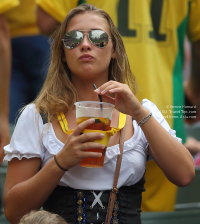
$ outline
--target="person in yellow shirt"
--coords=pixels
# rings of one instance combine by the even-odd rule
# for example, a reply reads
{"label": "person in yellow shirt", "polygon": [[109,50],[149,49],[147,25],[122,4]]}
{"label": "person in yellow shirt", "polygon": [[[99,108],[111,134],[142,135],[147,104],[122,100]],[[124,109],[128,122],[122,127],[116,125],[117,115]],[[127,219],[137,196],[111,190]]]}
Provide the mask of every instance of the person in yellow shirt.
{"label": "person in yellow shirt", "polygon": [[[1,0],[0,5],[0,59],[0,167],[4,156],[4,152],[3,147],[8,144],[9,140],[9,124],[8,120],[9,112],[9,93],[10,79],[11,59],[11,55],[10,36],[8,24],[7,20],[5,17],[5,13],[9,11],[11,9],[19,5],[19,0]],[[0,185],[0,210],[2,207],[2,190]]]}
{"label": "person in yellow shirt", "polygon": [[[137,96],[139,100],[147,98],[154,102],[158,107],[172,128],[176,130],[177,136],[183,139],[183,144],[185,141],[185,134],[183,126],[184,108],[182,77],[184,38],[187,34],[193,46],[193,51],[199,52],[200,32],[200,19],[199,15],[200,5],[200,0],[179,0],[175,1],[151,0],[146,1],[132,0],[114,0],[110,1],[104,0],[87,0],[84,1],[104,10],[111,16],[121,35],[128,55],[131,68],[134,72],[140,89]],[[143,211],[170,211],[174,209],[176,190],[176,186],[169,182],[163,173],[154,161],[148,161],[146,171],[146,182],[145,186],[147,190],[143,195],[143,200],[142,207]],[[37,0],[38,7],[37,12],[37,22],[41,32],[48,35],[53,32],[69,11],[78,4],[84,2],[76,0],[74,1],[41,0]],[[198,54],[194,62],[196,67],[200,67],[198,61],[200,57]],[[198,69],[193,69],[192,73],[198,74]]]}
{"label": "person in yellow shirt", "polygon": [[9,108],[9,90],[10,80],[11,58],[11,52],[9,27],[8,26],[8,22],[5,16],[5,13],[11,9],[19,5],[19,0],[2,0],[0,3],[0,57],[0,167],[2,162],[4,154],[3,151],[3,146],[4,146],[8,143],[9,139],[9,124],[8,120]]}
{"label": "person in yellow shirt", "polygon": [[43,84],[47,71],[45,68],[46,64],[49,59],[49,49],[48,38],[40,34],[39,30],[36,24],[36,18],[35,9],[36,7],[35,0],[20,0],[20,5],[10,10],[9,12],[5,13],[5,18],[7,19],[9,26],[11,38],[12,54],[12,73],[10,85],[10,114],[9,119],[11,126],[15,124],[18,112],[21,107],[26,104],[31,102],[35,98]]}

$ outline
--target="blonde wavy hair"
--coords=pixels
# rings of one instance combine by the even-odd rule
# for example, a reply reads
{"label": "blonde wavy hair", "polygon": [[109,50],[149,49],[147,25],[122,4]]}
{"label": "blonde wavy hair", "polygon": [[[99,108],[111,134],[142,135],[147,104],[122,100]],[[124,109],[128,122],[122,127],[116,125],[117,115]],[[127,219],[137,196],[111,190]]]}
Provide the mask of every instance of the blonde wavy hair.
{"label": "blonde wavy hair", "polygon": [[135,93],[137,88],[137,86],[134,75],[131,71],[128,59],[122,39],[118,31],[109,15],[103,10],[95,8],[92,4],[83,4],[71,10],[57,30],[54,33],[51,40],[51,56],[50,65],[48,70],[48,74],[45,82],[38,96],[34,102],[38,111],[44,113],[48,118],[49,123],[51,118],[62,112],[66,113],[71,110],[74,106],[74,102],[78,102],[78,94],[71,81],[71,72],[66,62],[61,61],[64,57],[64,48],[62,40],[66,31],[66,29],[71,19],[77,15],[82,13],[89,12],[99,16],[103,18],[107,23],[109,27],[111,35],[114,50],[116,54],[116,58],[110,60],[108,79],[117,81],[121,83],[125,83],[129,85],[130,89]]}
{"label": "blonde wavy hair", "polygon": [[29,213],[25,215],[21,218],[19,223],[18,224],[50,224],[67,224],[67,222],[60,216],[56,214],[54,214],[43,210],[41,211],[32,211]]}

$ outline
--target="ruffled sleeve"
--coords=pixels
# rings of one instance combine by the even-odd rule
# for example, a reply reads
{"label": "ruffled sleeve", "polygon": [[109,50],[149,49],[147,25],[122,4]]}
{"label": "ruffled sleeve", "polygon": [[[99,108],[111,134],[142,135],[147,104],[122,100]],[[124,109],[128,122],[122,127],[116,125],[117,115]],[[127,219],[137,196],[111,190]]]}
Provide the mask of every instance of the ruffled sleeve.
{"label": "ruffled sleeve", "polygon": [[142,102],[142,106],[144,107],[151,112],[152,112],[152,115],[163,128],[172,136],[179,142],[182,143],[182,139],[177,137],[176,135],[176,131],[170,128],[169,124],[167,122],[164,117],[155,104],[150,101],[146,99],[143,99]]}
{"label": "ruffled sleeve", "polygon": [[13,157],[14,158],[18,158],[20,161],[23,157],[25,158],[29,158],[27,159],[34,157],[43,158],[44,154],[44,150],[42,146],[42,141],[43,123],[42,119],[40,115],[36,109],[34,104],[29,104],[23,111],[19,118],[17,123],[13,134],[11,139],[10,144],[4,147],[4,151],[6,155],[4,158],[4,161],[11,161]]}

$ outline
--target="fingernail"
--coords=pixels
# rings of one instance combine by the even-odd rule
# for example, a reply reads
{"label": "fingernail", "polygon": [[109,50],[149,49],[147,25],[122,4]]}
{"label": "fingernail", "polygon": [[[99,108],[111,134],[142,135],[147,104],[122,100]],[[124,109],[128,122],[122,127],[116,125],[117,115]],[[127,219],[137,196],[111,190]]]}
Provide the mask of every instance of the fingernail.
{"label": "fingernail", "polygon": [[102,145],[102,149],[106,148],[105,147],[105,145]]}
{"label": "fingernail", "polygon": [[98,156],[101,157],[102,155],[102,153],[98,153]]}
{"label": "fingernail", "polygon": [[104,90],[100,93],[103,94],[105,93],[105,90]]}
{"label": "fingernail", "polygon": [[96,120],[94,118],[90,118],[90,122],[92,123]]}
{"label": "fingernail", "polygon": [[100,93],[100,89],[99,88],[93,91],[95,91],[95,92],[99,94]]}
{"label": "fingernail", "polygon": [[104,138],[104,134],[101,133],[101,138]]}

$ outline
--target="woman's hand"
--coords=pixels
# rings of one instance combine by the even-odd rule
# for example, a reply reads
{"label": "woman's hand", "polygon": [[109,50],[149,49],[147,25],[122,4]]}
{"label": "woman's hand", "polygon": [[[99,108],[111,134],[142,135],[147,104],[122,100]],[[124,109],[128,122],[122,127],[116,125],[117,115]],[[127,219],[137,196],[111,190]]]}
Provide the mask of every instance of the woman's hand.
{"label": "woman's hand", "polygon": [[[128,85],[124,84],[114,81],[108,81],[98,88],[99,89],[94,90],[95,93],[102,95],[104,101],[115,105],[115,108],[119,111],[125,114],[127,114],[131,116],[135,119],[144,109],[141,104],[135,96],[130,89]],[[110,94],[114,94],[114,98],[107,95]]]}
{"label": "woman's hand", "polygon": [[81,123],[75,128],[73,132],[68,138],[63,148],[56,156],[59,163],[63,168],[68,169],[80,163],[82,159],[87,158],[97,158],[102,156],[102,153],[92,152],[87,152],[83,150],[90,149],[105,149],[104,145],[99,143],[93,142],[93,140],[100,139],[104,138],[104,134],[96,132],[94,132],[86,133],[82,134],[83,130],[87,128],[90,125],[96,121],[92,118]]}

